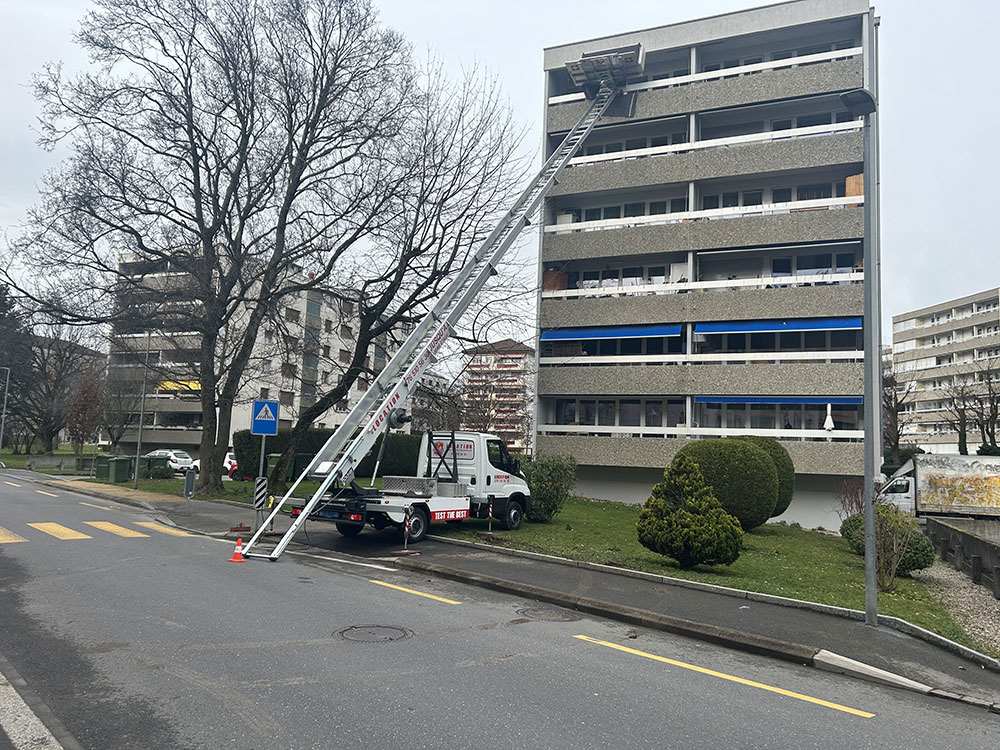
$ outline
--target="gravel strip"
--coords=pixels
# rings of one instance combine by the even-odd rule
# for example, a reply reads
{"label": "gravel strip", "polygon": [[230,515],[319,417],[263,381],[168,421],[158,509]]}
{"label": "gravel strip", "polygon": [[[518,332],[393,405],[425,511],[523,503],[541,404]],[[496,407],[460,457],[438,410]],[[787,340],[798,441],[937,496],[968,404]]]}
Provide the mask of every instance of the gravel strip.
{"label": "gravel strip", "polygon": [[1000,600],[994,598],[991,591],[985,586],[973,584],[971,578],[938,559],[928,568],[912,573],[913,578],[924,583],[932,595],[943,603],[957,623],[973,638],[981,644],[989,647],[989,653],[996,655],[1000,638]]}

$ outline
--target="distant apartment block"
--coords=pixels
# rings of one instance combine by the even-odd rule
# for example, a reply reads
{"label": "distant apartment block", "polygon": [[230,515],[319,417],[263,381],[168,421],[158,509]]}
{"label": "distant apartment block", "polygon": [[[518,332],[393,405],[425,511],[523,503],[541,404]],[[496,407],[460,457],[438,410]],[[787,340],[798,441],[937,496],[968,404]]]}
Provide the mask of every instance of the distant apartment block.
{"label": "distant apartment block", "polygon": [[[958,436],[953,426],[951,401],[964,390],[975,394],[984,387],[984,379],[1000,380],[1000,287],[893,316],[892,360],[907,416],[908,432],[904,439],[932,453],[958,453]],[[980,442],[978,429],[968,424],[969,451],[973,453]]]}
{"label": "distant apartment block", "polygon": [[642,43],[645,53],[645,74],[628,83],[616,113],[602,118],[544,203],[541,233],[536,437],[538,453],[572,454],[580,464],[578,493],[597,498],[643,501],[678,449],[691,439],[756,434],[781,439],[796,467],[796,499],[787,517],[815,524],[832,522],[833,493],[845,478],[863,473],[863,303],[864,175],[863,121],[847,112],[839,94],[862,87],[877,90],[873,11],[864,0],[799,0],[545,49],[545,127],[549,154],[587,106],[564,66],[587,52]]}
{"label": "distant apartment block", "polygon": [[462,385],[462,429],[486,432],[502,438],[510,449],[521,453],[530,448],[530,389],[534,349],[510,338],[499,341],[465,349]]}

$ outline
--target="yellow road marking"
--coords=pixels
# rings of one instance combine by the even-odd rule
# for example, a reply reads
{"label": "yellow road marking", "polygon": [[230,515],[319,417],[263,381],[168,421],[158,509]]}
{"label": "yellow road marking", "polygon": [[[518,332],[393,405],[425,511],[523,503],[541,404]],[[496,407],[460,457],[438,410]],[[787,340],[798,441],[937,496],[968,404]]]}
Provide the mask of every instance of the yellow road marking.
{"label": "yellow road marking", "polygon": [[26,525],[63,540],[82,539],[90,539],[91,537],[56,523],[30,523]]}
{"label": "yellow road marking", "polygon": [[80,501],[79,505],[80,504],[88,507],[105,510],[114,510],[109,506],[105,506],[93,504],[86,502]]}
{"label": "yellow road marking", "polygon": [[0,544],[7,543],[26,542],[26,539],[4,528],[0,527]]}
{"label": "yellow road marking", "polygon": [[370,582],[407,593],[431,599],[445,603],[458,605],[460,602],[444,598],[403,587],[378,580],[370,579]]}
{"label": "yellow road marking", "polygon": [[135,524],[164,534],[185,537],[192,537],[197,535],[180,530],[158,524],[154,522],[135,522]]}
{"label": "yellow road marking", "polygon": [[5,480],[5,484],[12,486],[19,487],[23,486],[21,485],[20,484],[8,481]]}
{"label": "yellow road marking", "polygon": [[58,497],[58,495],[44,491],[39,490],[35,490],[37,494],[42,494],[51,497]]}
{"label": "yellow road marking", "polygon": [[101,530],[123,537],[138,538],[136,537],[148,538],[149,535],[127,528],[118,525],[110,522],[100,521],[95,522],[84,522],[88,525]]}
{"label": "yellow road marking", "polygon": [[865,718],[873,718],[875,714],[783,689],[730,675],[694,665],[667,658],[608,642],[599,640],[583,635],[576,635],[575,638],[653,660],[749,686],[772,692],[789,697],[816,704]]}

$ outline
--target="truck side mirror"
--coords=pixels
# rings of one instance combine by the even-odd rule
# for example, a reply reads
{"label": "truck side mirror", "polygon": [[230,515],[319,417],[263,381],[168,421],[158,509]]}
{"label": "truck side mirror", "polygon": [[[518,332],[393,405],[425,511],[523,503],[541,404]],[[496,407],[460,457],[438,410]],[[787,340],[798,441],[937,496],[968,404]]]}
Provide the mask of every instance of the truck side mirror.
{"label": "truck side mirror", "polygon": [[520,463],[518,459],[514,459],[513,463],[514,471],[515,474],[520,474]]}
{"label": "truck side mirror", "polygon": [[475,476],[471,476],[469,481],[470,485],[476,485],[476,478]]}

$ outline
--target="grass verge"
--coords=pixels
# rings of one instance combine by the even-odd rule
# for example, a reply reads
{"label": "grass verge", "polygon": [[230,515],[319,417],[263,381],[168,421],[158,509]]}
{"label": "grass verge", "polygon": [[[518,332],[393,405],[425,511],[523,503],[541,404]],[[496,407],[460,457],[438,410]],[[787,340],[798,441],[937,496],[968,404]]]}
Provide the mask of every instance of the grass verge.
{"label": "grass verge", "polygon": [[[499,531],[495,522],[492,543],[501,546],[628,568],[673,577],[860,610],[864,610],[864,562],[840,537],[783,525],[764,525],[745,534],[741,556],[732,566],[699,566],[692,570],[681,570],[673,560],[651,552],[638,543],[636,534],[639,506],[574,498],[567,502],[560,514],[550,523],[525,523],[518,532]],[[879,594],[879,612],[901,618],[933,632],[995,656],[1000,656],[1000,645],[978,644],[953,620],[944,606],[930,594],[924,583],[901,577],[896,592]],[[472,518],[459,525],[435,525],[433,534],[485,543],[486,521]]]}

